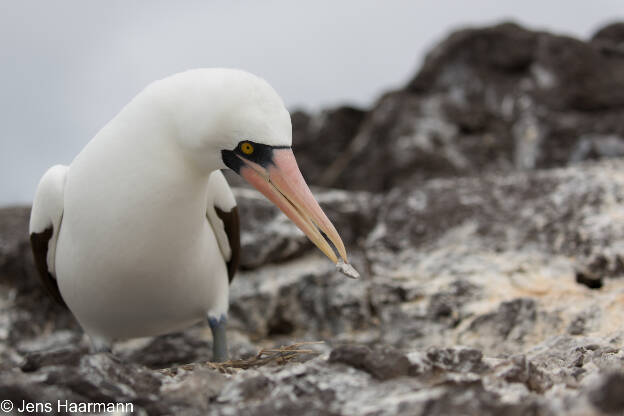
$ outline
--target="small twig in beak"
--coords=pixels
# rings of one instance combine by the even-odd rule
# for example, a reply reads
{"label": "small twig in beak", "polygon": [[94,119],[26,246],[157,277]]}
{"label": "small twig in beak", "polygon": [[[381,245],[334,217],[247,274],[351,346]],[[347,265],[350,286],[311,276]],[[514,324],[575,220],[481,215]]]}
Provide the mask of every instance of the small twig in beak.
{"label": "small twig in beak", "polygon": [[339,258],[336,264],[336,269],[348,277],[354,279],[356,279],[360,277],[359,273],[357,272],[351,264],[347,263],[341,258]]}

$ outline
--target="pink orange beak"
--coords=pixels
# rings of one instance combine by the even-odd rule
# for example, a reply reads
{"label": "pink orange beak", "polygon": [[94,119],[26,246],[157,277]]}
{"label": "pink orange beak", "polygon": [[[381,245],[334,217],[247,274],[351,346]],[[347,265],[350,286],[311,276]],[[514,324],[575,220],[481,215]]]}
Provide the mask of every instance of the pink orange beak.
{"label": "pink orange beak", "polygon": [[255,163],[241,157],[243,164],[240,170],[240,175],[282,210],[331,261],[337,264],[338,260],[335,252],[321,232],[325,234],[334,246],[346,264],[348,262],[345,247],[335,228],[322,210],[313,196],[300,171],[291,148],[278,148],[273,150],[273,160],[267,169]]}

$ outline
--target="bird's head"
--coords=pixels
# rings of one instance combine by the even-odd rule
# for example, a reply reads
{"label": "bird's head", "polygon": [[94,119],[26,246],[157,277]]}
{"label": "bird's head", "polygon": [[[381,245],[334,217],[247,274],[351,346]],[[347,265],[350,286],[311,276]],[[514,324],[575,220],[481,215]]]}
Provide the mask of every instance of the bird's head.
{"label": "bird's head", "polygon": [[237,85],[239,95],[237,103],[228,107],[232,110],[224,114],[222,120],[228,141],[221,149],[221,157],[225,166],[236,172],[271,201],[301,229],[312,242],[329,258],[335,263],[339,260],[327,239],[331,242],[342,259],[347,263],[347,254],[340,236],[315,199],[301,173],[291,147],[292,139],[292,130],[290,116],[278,94],[264,80],[245,73],[245,80]]}
{"label": "bird's head", "polygon": [[291,147],[283,145],[271,145],[262,143],[262,139],[245,139],[236,144],[233,148],[222,151],[222,157],[225,165],[239,174],[248,182],[269,199],[289,217],[326,256],[336,263],[338,260],[334,251],[323,234],[330,240],[344,261],[348,263],[345,247],[338,233],[313,196],[299,169]]}
{"label": "bird's head", "polygon": [[348,263],[345,247],[338,233],[313,196],[300,171],[291,147],[292,139],[292,129],[290,116],[278,94],[266,81],[247,72],[227,69],[192,70],[174,78],[176,96],[181,98],[167,101],[178,116],[177,122],[178,140],[186,150],[187,155],[210,168],[229,168],[237,173],[275,204],[298,226],[317,247],[335,263],[339,260],[330,242],[344,261]]}

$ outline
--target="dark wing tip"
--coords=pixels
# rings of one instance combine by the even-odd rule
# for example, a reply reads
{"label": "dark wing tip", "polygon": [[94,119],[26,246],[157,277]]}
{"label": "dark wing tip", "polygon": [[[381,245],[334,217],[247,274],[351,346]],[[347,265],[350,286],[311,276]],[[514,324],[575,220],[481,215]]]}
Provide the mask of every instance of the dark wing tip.
{"label": "dark wing tip", "polygon": [[40,233],[32,233],[30,236],[31,245],[34,258],[35,265],[41,281],[49,294],[61,305],[67,308],[67,306],[61,295],[56,278],[49,272],[47,262],[48,245],[53,233],[53,227],[51,226]]}
{"label": "dark wing tip", "polygon": [[215,206],[215,210],[218,216],[223,222],[225,231],[228,238],[231,251],[231,255],[229,261],[226,262],[227,265],[229,282],[231,283],[238,268],[240,259],[240,225],[238,209],[235,205],[232,210],[228,212],[222,210]]}

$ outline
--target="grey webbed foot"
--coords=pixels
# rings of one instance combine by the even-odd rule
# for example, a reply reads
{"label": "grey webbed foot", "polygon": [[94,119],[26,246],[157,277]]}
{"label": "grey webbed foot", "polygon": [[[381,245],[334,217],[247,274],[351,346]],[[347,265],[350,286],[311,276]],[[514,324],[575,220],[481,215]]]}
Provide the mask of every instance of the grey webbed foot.
{"label": "grey webbed foot", "polygon": [[226,328],[226,322],[227,320],[225,315],[223,315],[218,318],[209,317],[209,324],[212,332],[213,338],[213,362],[222,362],[228,359],[227,345]]}

